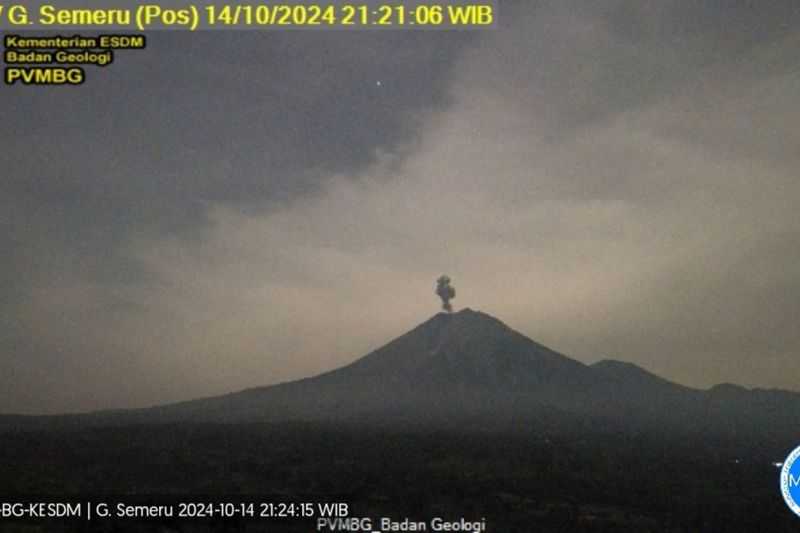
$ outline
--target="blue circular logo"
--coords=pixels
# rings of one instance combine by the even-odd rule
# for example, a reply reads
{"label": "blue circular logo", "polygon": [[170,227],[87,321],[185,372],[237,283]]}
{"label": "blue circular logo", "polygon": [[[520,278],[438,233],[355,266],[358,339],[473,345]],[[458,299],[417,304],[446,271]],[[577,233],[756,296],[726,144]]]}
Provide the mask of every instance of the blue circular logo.
{"label": "blue circular logo", "polygon": [[782,467],[780,479],[780,485],[783,497],[786,503],[793,512],[800,516],[800,447],[798,447],[788,456]]}

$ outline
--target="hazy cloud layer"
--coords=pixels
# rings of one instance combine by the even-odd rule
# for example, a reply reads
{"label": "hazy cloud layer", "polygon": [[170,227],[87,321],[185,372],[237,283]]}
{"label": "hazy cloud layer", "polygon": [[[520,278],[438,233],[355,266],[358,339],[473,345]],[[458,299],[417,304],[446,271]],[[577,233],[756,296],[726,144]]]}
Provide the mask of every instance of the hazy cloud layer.
{"label": "hazy cloud layer", "polygon": [[[502,29],[478,34],[348,34],[263,36],[226,34],[225,41],[254,55],[230,63],[201,36],[160,37],[174,55],[156,63],[157,75],[141,73],[156,98],[120,110],[113,95],[74,116],[58,112],[64,93],[0,93],[23,132],[34,135],[24,113],[57,115],[48,147],[7,153],[14,175],[4,181],[9,267],[4,270],[11,297],[3,306],[0,411],[50,411],[159,403],[302,377],[348,362],[438,311],[434,280],[446,271],[459,291],[453,305],[480,308],[544,343],[586,362],[608,357],[632,361],[674,380],[701,387],[726,380],[751,385],[796,388],[800,306],[800,219],[797,215],[800,69],[796,10],[789,2],[723,11],[686,2],[661,2],[654,7],[618,2],[505,3]],[[254,71],[262,42],[290,63],[273,65],[282,75]],[[89,83],[124,85],[122,59],[109,80]],[[86,140],[106,137],[115,132],[106,148],[87,149]]]}

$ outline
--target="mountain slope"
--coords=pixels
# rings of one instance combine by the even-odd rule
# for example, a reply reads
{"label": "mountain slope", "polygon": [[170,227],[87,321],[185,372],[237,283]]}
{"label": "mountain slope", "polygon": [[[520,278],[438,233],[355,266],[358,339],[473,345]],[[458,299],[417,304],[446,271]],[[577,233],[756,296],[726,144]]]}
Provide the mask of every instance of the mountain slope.
{"label": "mountain slope", "polygon": [[750,390],[733,386],[717,386],[706,392],[669,382],[630,363],[606,360],[589,366],[569,358],[531,340],[487,314],[466,309],[454,314],[441,313],[349,365],[311,378],[214,397],[149,408],[52,417],[0,417],[0,428],[64,427],[174,422],[239,422],[286,421],[365,422],[382,424],[428,423],[457,425],[516,425],[545,418],[566,421],[567,417],[594,417],[607,423],[641,427],[711,429],[719,427],[734,432],[741,428],[800,428],[800,395],[783,391]]}
{"label": "mountain slope", "polygon": [[535,386],[570,386],[591,384],[595,379],[589,368],[525,337],[489,315],[467,309],[453,314],[440,313],[413,330],[351,364],[320,377],[324,381],[366,380],[420,386],[430,385],[441,386],[465,385],[489,389],[522,389]]}
{"label": "mountain slope", "polygon": [[466,309],[455,314],[439,313],[419,326],[349,365],[315,377],[275,386],[248,390],[218,398],[188,402],[148,411],[166,419],[224,420],[231,421],[248,419],[267,420],[296,419],[306,420],[369,419],[375,421],[423,419],[436,420],[506,414],[546,404],[561,408],[574,406],[585,393],[601,383],[589,367],[543,346],[520,334],[489,315]]}

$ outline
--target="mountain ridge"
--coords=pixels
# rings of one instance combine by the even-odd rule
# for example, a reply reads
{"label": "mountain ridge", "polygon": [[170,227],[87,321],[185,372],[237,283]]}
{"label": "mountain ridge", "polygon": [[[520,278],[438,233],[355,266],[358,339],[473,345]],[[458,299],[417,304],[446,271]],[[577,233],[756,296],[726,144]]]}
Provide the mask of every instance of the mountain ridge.
{"label": "mountain ridge", "polygon": [[669,381],[633,364],[609,359],[588,365],[568,357],[521,334],[491,315],[467,308],[454,313],[440,313],[349,364],[312,377],[210,397],[145,408],[42,417],[0,416],[0,427],[107,425],[176,422],[207,422],[352,421],[436,423],[457,424],[459,420],[505,421],[510,423],[555,410],[582,416],[597,416],[629,424],[681,427],[712,416],[730,426],[743,417],[768,419],[774,423],[800,423],[797,415],[784,415],[780,405],[790,403],[800,413],[800,394],[783,391],[749,390],[741,387],[720,385],[707,390],[695,389]]}

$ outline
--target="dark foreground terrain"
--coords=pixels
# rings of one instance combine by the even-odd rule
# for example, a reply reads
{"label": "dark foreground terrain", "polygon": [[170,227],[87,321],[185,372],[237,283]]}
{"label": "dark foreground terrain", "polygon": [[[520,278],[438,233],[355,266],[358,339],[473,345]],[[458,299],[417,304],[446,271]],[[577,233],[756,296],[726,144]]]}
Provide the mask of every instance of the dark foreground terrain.
{"label": "dark foreground terrain", "polygon": [[[348,503],[350,517],[372,517],[371,531],[419,531],[381,527],[380,517],[428,522],[434,518],[486,522],[485,531],[497,533],[568,532],[765,532],[800,531],[800,520],[785,507],[778,486],[779,464],[800,441],[800,394],[723,384],[704,391],[678,385],[629,363],[608,360],[587,366],[531,340],[490,315],[466,309],[453,314],[441,313],[345,367],[304,380],[153,408],[42,417],[0,416],[0,502],[42,499],[162,504],[199,501],[234,502],[246,496],[258,502]],[[96,520],[0,522],[6,531],[293,531],[309,533],[320,529],[316,520],[216,518],[209,520]]]}
{"label": "dark foreground terrain", "polygon": [[[46,431],[19,431],[0,434],[0,477],[4,499],[40,499],[46,496],[83,498],[153,496],[155,501],[173,496],[182,501],[202,496],[227,501],[245,493],[281,501],[348,502],[352,516],[407,518],[428,521],[434,517],[485,519],[487,532],[614,531],[659,532],[775,532],[800,530],[800,521],[784,505],[778,489],[778,470],[772,462],[782,461],[795,442],[765,442],[756,436],[724,439],[701,433],[681,434],[617,430],[594,419],[561,419],[555,412],[551,419],[532,421],[507,429],[431,430],[421,426],[389,429],[302,424],[182,424]],[[317,531],[315,520],[220,520],[194,521],[166,520],[138,521],[66,521],[0,521],[1,531]]]}

